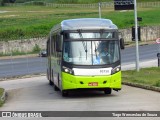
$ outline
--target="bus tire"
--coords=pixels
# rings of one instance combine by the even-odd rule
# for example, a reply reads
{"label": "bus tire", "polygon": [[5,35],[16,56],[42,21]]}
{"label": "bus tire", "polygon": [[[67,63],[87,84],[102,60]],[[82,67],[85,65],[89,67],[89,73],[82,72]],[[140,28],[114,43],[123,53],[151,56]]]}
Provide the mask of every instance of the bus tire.
{"label": "bus tire", "polygon": [[63,97],[67,97],[68,95],[68,91],[64,90],[62,90],[62,95]]}
{"label": "bus tire", "polygon": [[53,85],[53,83],[50,79],[49,81],[49,84],[52,85]]}
{"label": "bus tire", "polygon": [[54,84],[53,86],[55,91],[59,91],[59,88]]}
{"label": "bus tire", "polygon": [[53,85],[53,82],[51,81],[51,77],[48,71],[48,68],[47,70],[47,78],[49,81],[49,85]]}
{"label": "bus tire", "polygon": [[111,88],[106,88],[104,91],[105,94],[111,94],[112,90]]}

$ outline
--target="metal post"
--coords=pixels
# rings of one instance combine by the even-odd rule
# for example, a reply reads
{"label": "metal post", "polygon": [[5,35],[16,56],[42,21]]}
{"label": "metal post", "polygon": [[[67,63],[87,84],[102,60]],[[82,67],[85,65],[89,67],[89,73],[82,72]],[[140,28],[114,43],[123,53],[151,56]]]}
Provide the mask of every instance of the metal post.
{"label": "metal post", "polygon": [[138,73],[140,68],[139,67],[139,52],[138,39],[138,32],[137,27],[138,29],[137,25],[138,27],[137,16],[137,4],[136,0],[134,0],[134,8],[135,22],[135,34],[136,48],[136,69]]}
{"label": "metal post", "polygon": [[101,2],[98,3],[99,7],[99,18],[101,18]]}
{"label": "metal post", "polygon": [[158,63],[158,67],[160,67],[160,53],[157,53]]}
{"label": "metal post", "polygon": [[[29,47],[28,49],[29,43],[26,48],[27,49],[26,52],[26,57],[27,55],[26,59],[27,71],[28,75],[29,73],[29,62],[28,53]],[[22,38],[21,39],[22,41]]]}
{"label": "metal post", "polygon": [[9,41],[8,44],[9,48],[10,47],[11,57],[11,73],[15,74],[14,73],[14,68],[13,55],[13,51],[11,47],[9,46]]}
{"label": "metal post", "polygon": [[157,37],[156,42],[158,46],[158,51],[157,55],[158,61],[158,67],[160,67],[160,38],[158,38]]}

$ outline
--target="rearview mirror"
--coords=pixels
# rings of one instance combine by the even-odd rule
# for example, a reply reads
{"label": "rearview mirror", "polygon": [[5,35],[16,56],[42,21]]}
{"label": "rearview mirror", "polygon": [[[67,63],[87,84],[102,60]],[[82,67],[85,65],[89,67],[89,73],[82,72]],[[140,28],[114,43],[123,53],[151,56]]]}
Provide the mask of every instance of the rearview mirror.
{"label": "rearview mirror", "polygon": [[56,40],[56,52],[62,52],[61,45],[60,41]]}
{"label": "rearview mirror", "polygon": [[120,38],[120,47],[121,49],[125,49],[124,40],[123,38]]}

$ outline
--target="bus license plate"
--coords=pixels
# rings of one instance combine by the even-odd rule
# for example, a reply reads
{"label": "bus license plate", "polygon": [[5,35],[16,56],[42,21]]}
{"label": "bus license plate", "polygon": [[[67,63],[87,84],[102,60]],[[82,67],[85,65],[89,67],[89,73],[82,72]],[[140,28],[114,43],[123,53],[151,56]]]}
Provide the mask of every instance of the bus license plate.
{"label": "bus license plate", "polygon": [[87,86],[98,86],[98,82],[91,82],[87,84],[89,85]]}

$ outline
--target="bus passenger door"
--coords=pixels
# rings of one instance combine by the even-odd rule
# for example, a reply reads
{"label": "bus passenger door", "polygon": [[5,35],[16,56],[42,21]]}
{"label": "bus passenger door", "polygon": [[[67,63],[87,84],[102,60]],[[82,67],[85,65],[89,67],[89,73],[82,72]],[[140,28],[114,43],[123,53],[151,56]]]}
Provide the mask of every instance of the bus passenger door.
{"label": "bus passenger door", "polygon": [[56,71],[55,69],[56,73],[56,82],[55,83],[57,87],[61,89],[61,81],[62,83],[61,79],[62,81],[61,76],[61,71],[62,73],[61,68],[62,53],[62,40],[61,35],[56,35]]}

